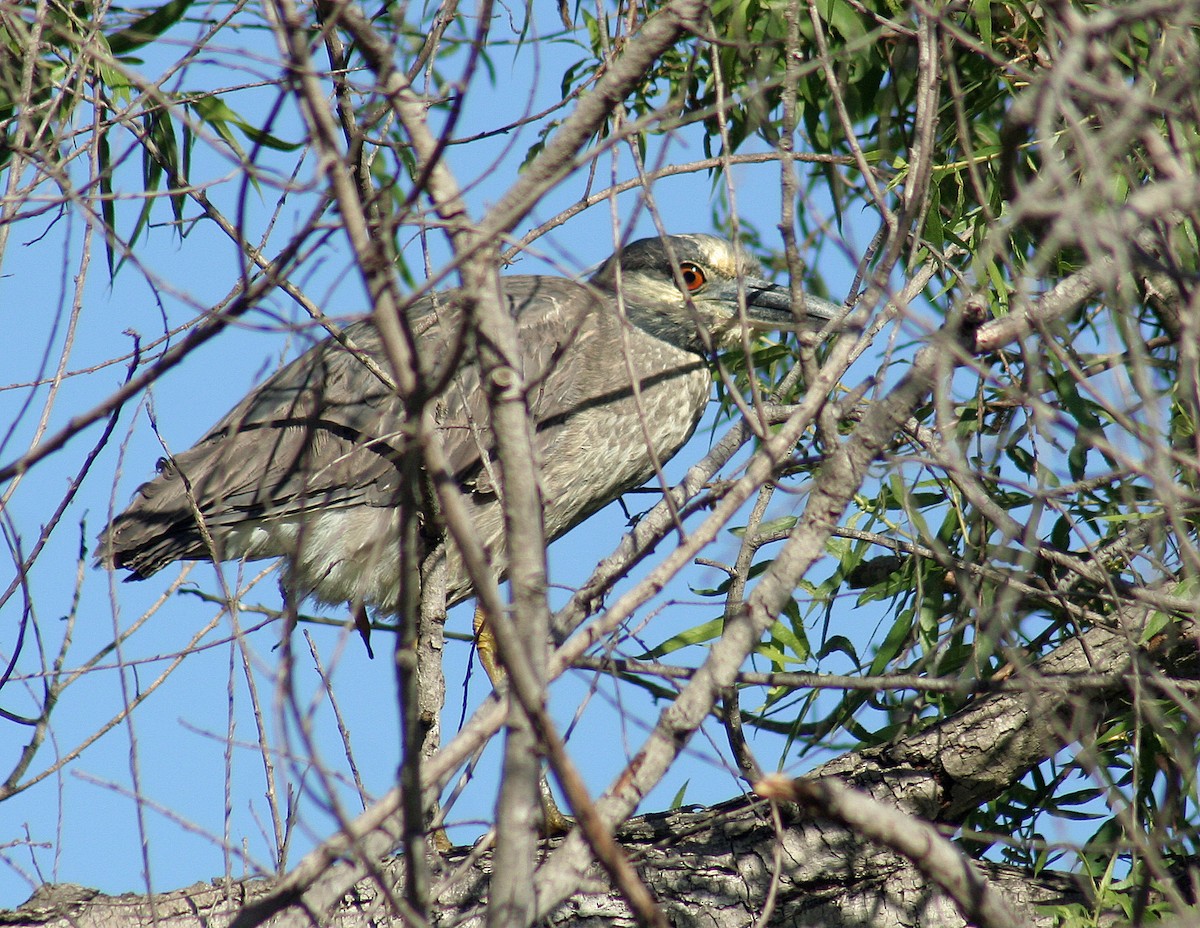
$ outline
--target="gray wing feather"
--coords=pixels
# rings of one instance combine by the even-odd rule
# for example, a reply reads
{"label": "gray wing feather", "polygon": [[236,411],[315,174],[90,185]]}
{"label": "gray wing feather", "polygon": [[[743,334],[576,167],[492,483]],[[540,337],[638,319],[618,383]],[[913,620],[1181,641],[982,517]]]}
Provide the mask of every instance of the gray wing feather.
{"label": "gray wing feather", "polygon": [[[295,518],[315,509],[360,505],[385,506],[397,504],[405,418],[402,400],[349,351],[332,339],[319,344],[282,369],[230,411],[192,449],[160,462],[159,475],[139,489],[131,506],[117,518],[101,538],[101,559],[144,578],[177,559],[209,557],[211,553],[196,524],[196,509],[218,547],[225,532],[251,524]],[[486,493],[491,483],[484,466],[491,448],[489,413],[472,347],[461,345],[462,313],[454,291],[422,299],[410,307],[422,375],[434,383],[444,380],[452,363],[458,367],[437,402],[435,411],[450,468],[467,486]],[[551,423],[570,413],[578,392],[563,361],[584,328],[604,312],[601,298],[587,286],[560,278],[506,277],[503,290],[517,322],[522,361],[535,423]],[[379,333],[369,319],[348,326],[345,333],[357,348],[387,369]]]}

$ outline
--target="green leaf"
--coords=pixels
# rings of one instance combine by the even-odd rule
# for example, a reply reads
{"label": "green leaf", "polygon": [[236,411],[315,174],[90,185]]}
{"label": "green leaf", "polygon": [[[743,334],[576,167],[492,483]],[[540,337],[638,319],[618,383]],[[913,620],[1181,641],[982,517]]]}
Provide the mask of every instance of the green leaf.
{"label": "green leaf", "polygon": [[972,11],[975,17],[977,26],[982,43],[990,48],[993,44],[992,0],[972,0]]}
{"label": "green leaf", "polygon": [[180,20],[191,4],[192,0],[171,0],[160,7],[134,21],[131,25],[107,37],[110,49],[117,56],[143,46],[159,37]]}
{"label": "green leaf", "polygon": [[241,150],[228,127],[234,127],[253,143],[271,149],[285,152],[296,151],[301,144],[286,142],[249,123],[233,110],[221,99],[213,94],[189,99],[188,105],[198,117],[240,154]]}
{"label": "green leaf", "polygon": [[840,652],[845,654],[856,664],[860,661],[854,644],[844,635],[832,635],[825,640],[821,649],[817,655],[818,660],[824,659],[834,653]]}
{"label": "green leaf", "polygon": [[900,612],[884,640],[880,645],[870,664],[870,673],[875,674],[882,674],[888,666],[901,652],[911,640],[914,616],[912,609],[905,609]]}
{"label": "green leaf", "polygon": [[1086,474],[1089,446],[1085,440],[1080,440],[1075,443],[1068,453],[1068,470],[1072,479],[1078,481],[1084,479]]}
{"label": "green leaf", "polygon": [[655,659],[672,652],[691,645],[707,643],[719,637],[723,630],[724,624],[724,618],[719,618],[701,624],[693,628],[672,637],[636,658],[640,660]]}
{"label": "green leaf", "polygon": [[[772,535],[788,531],[797,524],[798,518],[794,516],[785,516],[759,523],[756,534],[763,535]],[[744,526],[738,526],[729,529],[730,533],[738,537],[744,537],[746,529]]]}
{"label": "green leaf", "polygon": [[115,205],[112,183],[112,163],[108,133],[101,133],[98,139],[97,152],[101,198],[100,197],[101,214],[105,229],[105,251],[110,279],[116,274],[116,258],[114,250],[116,222]]}

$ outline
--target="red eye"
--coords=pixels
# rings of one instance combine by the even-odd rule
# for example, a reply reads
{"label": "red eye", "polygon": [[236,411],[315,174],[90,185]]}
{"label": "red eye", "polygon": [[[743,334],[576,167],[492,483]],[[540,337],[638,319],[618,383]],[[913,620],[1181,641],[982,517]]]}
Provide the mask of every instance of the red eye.
{"label": "red eye", "polygon": [[690,293],[694,293],[703,287],[707,283],[707,278],[704,270],[699,266],[690,262],[684,262],[680,264],[681,277],[686,289]]}

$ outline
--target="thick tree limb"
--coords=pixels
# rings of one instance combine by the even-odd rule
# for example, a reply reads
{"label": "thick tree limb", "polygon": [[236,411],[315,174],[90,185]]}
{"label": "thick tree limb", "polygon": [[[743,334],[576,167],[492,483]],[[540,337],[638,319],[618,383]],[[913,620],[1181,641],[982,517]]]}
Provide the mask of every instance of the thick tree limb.
{"label": "thick tree limb", "polygon": [[[897,854],[866,847],[842,828],[809,820],[792,824],[778,836],[765,806],[738,801],[708,810],[674,812],[640,817],[625,825],[618,837],[674,926],[746,926],[760,913],[771,876],[772,844],[782,841],[782,864],[774,914],[768,925],[893,928],[918,922],[926,928],[960,928],[964,923],[951,899],[929,886],[914,867]],[[0,924],[17,928],[130,928],[154,923],[161,928],[200,928],[227,923],[236,912],[270,892],[268,880],[234,883],[232,898],[225,898],[224,885],[199,884],[153,899],[133,895],[109,896],[68,884],[44,888],[20,909],[0,916]],[[1006,897],[1028,926],[1052,925],[1053,919],[1038,915],[1031,906],[1086,901],[1070,877],[1048,873],[1031,879],[1012,868],[981,867],[996,892]],[[595,864],[582,877],[576,894],[558,907],[550,920],[597,926],[629,926],[632,912],[606,880],[602,868]],[[481,856],[453,893],[440,896],[434,909],[434,924],[480,926],[485,922],[487,876],[491,854]],[[322,917],[319,923],[351,927],[400,923],[388,913],[378,888],[364,881],[347,894],[333,917]],[[296,911],[276,917],[268,924],[308,926],[316,921]],[[383,867],[385,878],[401,881],[404,866],[395,859]],[[442,861],[448,869],[463,863],[470,851],[459,848]]]}

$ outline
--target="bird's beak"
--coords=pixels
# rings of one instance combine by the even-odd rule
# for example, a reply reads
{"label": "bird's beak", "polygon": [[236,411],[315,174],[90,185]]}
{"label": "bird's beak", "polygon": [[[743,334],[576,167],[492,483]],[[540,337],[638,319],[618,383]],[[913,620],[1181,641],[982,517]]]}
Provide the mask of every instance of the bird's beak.
{"label": "bird's beak", "polygon": [[839,317],[844,311],[843,307],[811,295],[805,295],[801,311],[794,312],[789,289],[761,278],[747,277],[723,285],[705,295],[705,300],[718,301],[730,306],[739,305],[739,294],[744,294],[747,322],[754,328],[773,329],[790,328],[798,324],[810,329],[819,329],[827,320]]}

